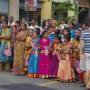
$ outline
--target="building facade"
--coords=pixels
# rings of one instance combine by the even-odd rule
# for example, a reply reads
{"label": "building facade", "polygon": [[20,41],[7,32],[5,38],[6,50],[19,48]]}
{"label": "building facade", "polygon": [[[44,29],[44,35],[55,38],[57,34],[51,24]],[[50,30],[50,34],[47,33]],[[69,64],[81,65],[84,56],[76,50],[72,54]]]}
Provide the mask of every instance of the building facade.
{"label": "building facade", "polygon": [[[78,15],[78,22],[84,23],[88,23],[86,22],[90,23],[90,0],[78,0],[79,6],[79,12],[81,9],[85,9],[80,13]],[[83,18],[84,16],[84,20]]]}
{"label": "building facade", "polygon": [[[26,18],[30,20],[34,17],[38,19],[38,23],[40,23],[44,20],[46,20],[52,18],[53,14],[53,3],[62,3],[68,1],[72,1],[70,2],[74,5],[72,6],[75,7],[75,1],[77,2],[78,7],[78,11],[79,13],[80,9],[84,8],[85,10],[82,12],[76,15],[79,17],[77,17],[79,22],[86,22],[90,16],[90,2],[89,2],[90,0],[41,0],[37,0],[38,4],[37,2],[37,11],[25,11],[25,6],[24,8],[25,4],[25,0],[0,0],[0,16],[1,16],[3,15],[8,17],[9,16],[13,16],[15,20],[15,21],[20,19],[22,18]],[[73,11],[69,10],[65,12],[62,11],[64,10],[60,10],[57,12],[57,16],[56,16],[59,20],[59,18],[63,18],[64,15],[69,17],[73,17],[77,14]],[[86,17],[86,21],[82,20],[82,17]],[[30,18],[27,18],[28,17]]]}
{"label": "building facade", "polygon": [[8,15],[9,10],[8,6],[9,8],[9,4],[8,0],[0,0],[0,19],[2,15],[3,17],[3,15],[7,17]]}
{"label": "building facade", "polygon": [[15,20],[19,20],[19,0],[0,0],[0,17],[3,16],[7,17],[8,19],[8,16],[13,16]]}
{"label": "building facade", "polygon": [[[51,7],[52,9],[51,0],[37,0],[38,4],[37,2],[37,11],[36,12],[32,11],[25,11],[25,0],[0,0],[0,16],[4,16],[3,15],[7,17],[9,16],[13,16],[15,21],[20,19],[23,18],[27,18],[27,16],[28,14],[30,21],[32,17],[34,17],[38,19],[41,19],[41,21],[45,20],[46,19],[50,19],[51,17],[51,9],[52,11]],[[40,24],[40,20],[39,21]]]}

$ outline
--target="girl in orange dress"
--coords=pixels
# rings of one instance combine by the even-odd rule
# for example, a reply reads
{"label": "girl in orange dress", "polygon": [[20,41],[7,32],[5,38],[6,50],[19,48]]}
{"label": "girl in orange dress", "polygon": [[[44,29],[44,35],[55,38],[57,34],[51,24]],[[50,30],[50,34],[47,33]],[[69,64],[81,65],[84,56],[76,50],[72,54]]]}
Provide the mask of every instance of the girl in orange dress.
{"label": "girl in orange dress", "polygon": [[64,82],[72,82],[74,79],[74,71],[72,66],[71,55],[71,47],[72,47],[70,39],[72,39],[70,37],[70,33],[68,29],[66,28],[65,28],[63,33],[64,35],[64,39],[65,37],[64,43],[61,44],[62,48],[60,50],[59,61],[60,59],[59,64],[58,73],[57,78],[58,76],[57,80],[60,80]]}

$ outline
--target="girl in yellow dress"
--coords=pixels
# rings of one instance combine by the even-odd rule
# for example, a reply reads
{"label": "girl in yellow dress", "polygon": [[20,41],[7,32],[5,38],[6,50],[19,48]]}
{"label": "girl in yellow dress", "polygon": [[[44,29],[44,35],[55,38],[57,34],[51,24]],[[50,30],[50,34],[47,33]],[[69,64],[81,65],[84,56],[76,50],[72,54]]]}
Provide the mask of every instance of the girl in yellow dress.
{"label": "girl in yellow dress", "polygon": [[82,79],[82,73],[80,69],[80,51],[79,47],[80,43],[80,32],[81,34],[80,30],[77,30],[75,34],[76,35],[74,40],[73,40],[72,53],[72,59],[74,68],[75,76],[76,80],[81,79]]}
{"label": "girl in yellow dress", "polygon": [[26,42],[25,55],[25,68],[24,69],[26,75],[27,73],[27,71],[29,59],[32,47],[31,49],[31,39],[32,41],[29,31],[26,37]]}

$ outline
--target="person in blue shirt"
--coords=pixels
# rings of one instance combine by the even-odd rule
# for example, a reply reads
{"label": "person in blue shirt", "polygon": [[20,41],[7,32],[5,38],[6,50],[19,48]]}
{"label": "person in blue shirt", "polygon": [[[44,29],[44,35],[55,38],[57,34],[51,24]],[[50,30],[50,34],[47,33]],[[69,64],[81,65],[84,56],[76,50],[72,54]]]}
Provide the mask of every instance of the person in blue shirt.
{"label": "person in blue shirt", "polygon": [[69,25],[70,34],[71,38],[71,40],[72,42],[75,37],[75,28],[73,27],[75,27],[74,23],[71,22]]}

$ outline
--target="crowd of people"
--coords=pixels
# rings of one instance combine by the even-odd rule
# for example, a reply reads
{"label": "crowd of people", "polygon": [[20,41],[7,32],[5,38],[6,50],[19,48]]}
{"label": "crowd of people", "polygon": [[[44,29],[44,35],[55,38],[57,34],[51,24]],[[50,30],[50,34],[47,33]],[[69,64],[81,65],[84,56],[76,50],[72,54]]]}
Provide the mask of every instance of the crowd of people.
{"label": "crowd of people", "polygon": [[[67,83],[75,82],[79,80],[80,81],[85,85],[88,90],[90,90],[90,67],[88,67],[89,74],[86,74],[87,71],[85,67],[87,64],[86,65],[85,60],[82,59],[84,56],[82,48],[84,46],[81,44],[83,39],[84,38],[88,36],[84,36],[85,32],[90,30],[90,24],[85,24],[77,25],[71,22],[67,24],[63,18],[58,26],[57,23],[57,21],[53,19],[45,20],[42,25],[42,27],[39,27],[37,24],[36,19],[32,19],[32,22],[30,26],[25,23],[27,22],[21,21],[22,22],[18,21],[14,22],[13,20],[14,20],[12,16],[8,19],[8,23],[5,19],[6,18],[2,18],[0,24],[0,70],[1,72],[6,71],[13,72],[14,75],[24,75],[28,77],[29,78],[35,78],[50,79],[54,79],[62,82]],[[89,59],[88,66],[90,65],[90,61]]]}

